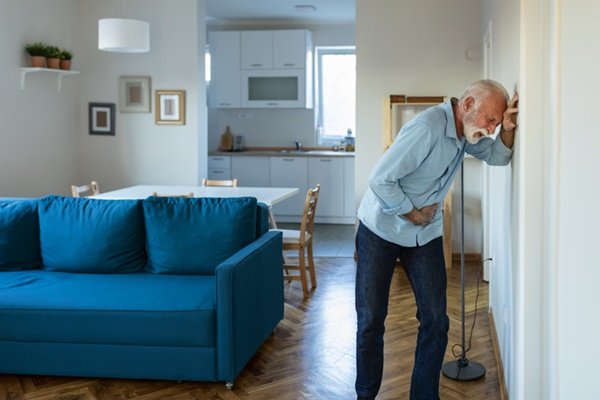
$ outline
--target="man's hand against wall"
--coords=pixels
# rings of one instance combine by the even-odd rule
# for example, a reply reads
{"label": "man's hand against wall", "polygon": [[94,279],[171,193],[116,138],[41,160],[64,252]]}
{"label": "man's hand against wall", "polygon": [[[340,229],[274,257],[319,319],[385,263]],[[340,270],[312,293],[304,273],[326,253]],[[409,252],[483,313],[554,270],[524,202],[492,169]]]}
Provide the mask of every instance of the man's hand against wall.
{"label": "man's hand against wall", "polygon": [[517,124],[516,122],[518,114],[518,92],[515,93],[512,98],[508,103],[507,108],[503,114],[502,129],[501,127],[500,137],[503,142],[508,148],[512,149],[514,142],[514,135]]}
{"label": "man's hand against wall", "polygon": [[423,225],[421,226],[427,225],[432,222],[435,215],[438,207],[437,203],[418,209],[413,208],[410,212],[403,215],[407,220],[416,225]]}

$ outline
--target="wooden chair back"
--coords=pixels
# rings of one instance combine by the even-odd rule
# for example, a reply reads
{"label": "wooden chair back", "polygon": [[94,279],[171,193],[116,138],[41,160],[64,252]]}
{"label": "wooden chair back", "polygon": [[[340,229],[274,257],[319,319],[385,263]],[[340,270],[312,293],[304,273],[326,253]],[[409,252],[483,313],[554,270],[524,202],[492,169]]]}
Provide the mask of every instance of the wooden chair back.
{"label": "wooden chair back", "polygon": [[[315,188],[309,188],[306,195],[303,214],[300,227],[300,232],[306,232],[310,234],[310,238],[312,239],[313,233],[314,218],[316,213],[316,209],[317,205],[320,188],[320,184],[317,184]],[[300,245],[304,247],[307,235],[301,234],[300,237]]]}
{"label": "wooden chair back", "polygon": [[79,186],[73,185],[71,187],[71,192],[72,196],[76,198],[83,197],[100,194],[98,183],[95,181],[91,181],[91,183],[86,185]]}
{"label": "wooden chair back", "polygon": [[227,187],[237,187],[238,185],[238,181],[235,177],[234,179],[228,180],[215,180],[203,179],[202,182],[202,186],[206,186]]}

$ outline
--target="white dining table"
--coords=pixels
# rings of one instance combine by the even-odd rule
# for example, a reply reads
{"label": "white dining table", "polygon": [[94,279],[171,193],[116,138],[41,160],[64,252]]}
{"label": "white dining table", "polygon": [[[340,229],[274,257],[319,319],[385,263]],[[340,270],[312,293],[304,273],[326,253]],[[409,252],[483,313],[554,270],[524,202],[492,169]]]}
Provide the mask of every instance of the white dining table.
{"label": "white dining table", "polygon": [[119,200],[130,199],[144,199],[156,193],[162,196],[177,196],[186,195],[192,193],[194,197],[255,197],[257,201],[263,203],[269,207],[269,217],[271,227],[276,228],[276,224],[272,211],[272,206],[291,197],[299,192],[298,188],[255,187],[229,187],[195,186],[152,185],[151,185],[138,185],[102,193],[90,197],[90,198]]}

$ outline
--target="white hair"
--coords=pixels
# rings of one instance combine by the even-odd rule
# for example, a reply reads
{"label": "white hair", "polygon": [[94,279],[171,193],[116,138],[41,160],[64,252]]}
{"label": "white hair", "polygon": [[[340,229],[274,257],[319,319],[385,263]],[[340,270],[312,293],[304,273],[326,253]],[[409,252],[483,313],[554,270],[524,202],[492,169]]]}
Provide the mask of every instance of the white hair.
{"label": "white hair", "polygon": [[488,79],[482,79],[484,80],[479,80],[471,84],[465,91],[458,101],[462,103],[467,97],[472,97],[475,99],[475,103],[479,104],[481,100],[494,93],[501,94],[504,98],[507,103],[509,100],[509,95],[507,91],[502,84],[494,80]]}

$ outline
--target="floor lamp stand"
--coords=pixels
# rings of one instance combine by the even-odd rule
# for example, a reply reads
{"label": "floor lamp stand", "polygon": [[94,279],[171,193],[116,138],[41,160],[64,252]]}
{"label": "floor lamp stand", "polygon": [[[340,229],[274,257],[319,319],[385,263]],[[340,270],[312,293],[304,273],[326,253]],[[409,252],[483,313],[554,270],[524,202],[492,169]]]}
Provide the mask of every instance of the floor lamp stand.
{"label": "floor lamp stand", "polygon": [[486,371],[484,366],[480,363],[468,360],[466,356],[465,333],[465,292],[464,237],[464,160],[461,166],[461,298],[462,308],[461,312],[462,330],[462,353],[459,359],[445,363],[442,367],[442,373],[449,379],[460,381],[470,381],[479,379],[485,375]]}

